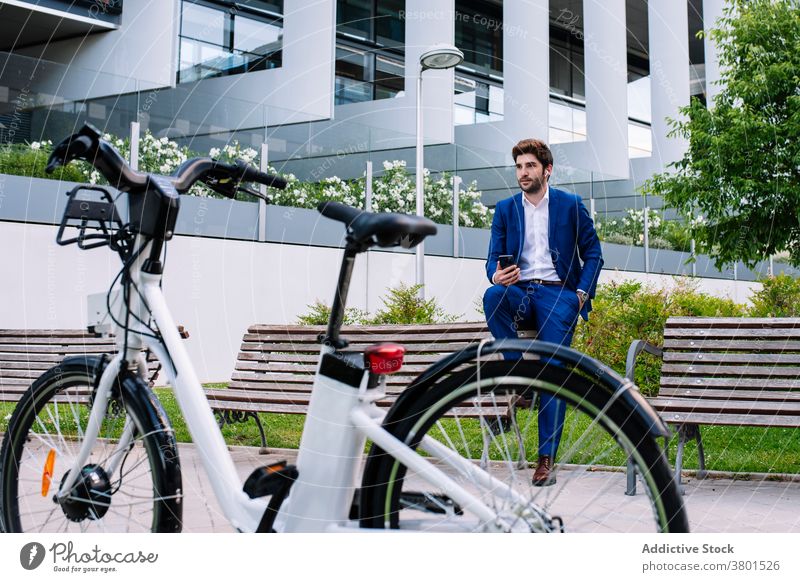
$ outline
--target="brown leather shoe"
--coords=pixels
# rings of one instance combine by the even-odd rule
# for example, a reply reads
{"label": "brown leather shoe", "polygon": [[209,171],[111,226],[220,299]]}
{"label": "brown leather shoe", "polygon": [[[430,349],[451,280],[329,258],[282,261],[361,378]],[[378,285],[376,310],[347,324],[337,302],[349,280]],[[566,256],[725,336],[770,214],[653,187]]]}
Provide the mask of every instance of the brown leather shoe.
{"label": "brown leather shoe", "polygon": [[538,463],[533,475],[532,482],[533,485],[539,487],[552,485],[556,483],[556,478],[552,471],[553,466],[552,459],[549,455],[541,455],[538,459]]}

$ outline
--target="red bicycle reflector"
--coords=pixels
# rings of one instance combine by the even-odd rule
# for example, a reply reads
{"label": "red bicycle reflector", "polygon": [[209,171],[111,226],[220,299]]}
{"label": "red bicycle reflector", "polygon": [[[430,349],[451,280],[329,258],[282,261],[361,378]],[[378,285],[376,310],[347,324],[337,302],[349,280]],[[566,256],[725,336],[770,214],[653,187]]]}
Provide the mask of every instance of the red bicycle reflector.
{"label": "red bicycle reflector", "polygon": [[405,350],[403,346],[397,344],[385,343],[383,344],[378,344],[367,347],[365,351],[365,359],[372,373],[379,374],[391,374],[397,372],[402,367]]}

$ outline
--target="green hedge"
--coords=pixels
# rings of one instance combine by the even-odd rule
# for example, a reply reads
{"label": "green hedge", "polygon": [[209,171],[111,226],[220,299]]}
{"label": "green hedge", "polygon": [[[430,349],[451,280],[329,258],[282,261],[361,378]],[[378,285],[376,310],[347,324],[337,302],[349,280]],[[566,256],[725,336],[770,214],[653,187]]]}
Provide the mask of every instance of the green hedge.
{"label": "green hedge", "polygon": [[[633,281],[601,285],[593,302],[593,310],[588,322],[579,322],[572,346],[608,365],[624,376],[627,350],[634,339],[644,339],[659,346],[663,341],[663,329],[667,318],[671,316],[712,316],[719,317],[748,315],[747,307],[728,299],[720,298],[696,291],[688,280],[684,280],[671,290],[658,289]],[[645,394],[651,395],[657,392],[660,375],[660,359],[643,354],[638,361],[636,381]]]}

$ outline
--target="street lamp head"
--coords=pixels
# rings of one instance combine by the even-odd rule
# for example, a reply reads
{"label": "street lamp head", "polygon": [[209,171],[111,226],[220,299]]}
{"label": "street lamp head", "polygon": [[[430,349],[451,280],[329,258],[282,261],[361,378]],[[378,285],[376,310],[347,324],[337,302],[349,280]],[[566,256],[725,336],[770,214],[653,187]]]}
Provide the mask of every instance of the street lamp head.
{"label": "street lamp head", "polygon": [[463,53],[453,45],[441,44],[436,44],[424,53],[420,55],[420,63],[422,70],[431,69],[447,69],[455,67],[463,61],[464,57]]}

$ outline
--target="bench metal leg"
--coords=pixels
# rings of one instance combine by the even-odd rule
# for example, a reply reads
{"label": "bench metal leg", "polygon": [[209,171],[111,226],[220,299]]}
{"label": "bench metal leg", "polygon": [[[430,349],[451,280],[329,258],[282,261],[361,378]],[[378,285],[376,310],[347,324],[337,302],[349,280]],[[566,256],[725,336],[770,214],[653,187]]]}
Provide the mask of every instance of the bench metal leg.
{"label": "bench metal leg", "polygon": [[513,397],[509,404],[509,415],[510,423],[517,441],[518,447],[518,452],[517,469],[524,469],[528,468],[527,457],[523,439],[516,416],[517,412],[517,401]]}
{"label": "bench metal leg", "polygon": [[698,449],[699,467],[696,476],[697,479],[703,479],[707,477],[707,473],[705,465],[705,458],[699,426],[694,424],[682,424],[679,429],[679,438],[678,451],[676,457],[675,477],[681,493],[685,495],[685,490],[682,484],[681,477],[681,473],[683,461],[683,454],[686,442],[692,439],[696,441]]}
{"label": "bench metal leg", "polygon": [[491,444],[491,428],[482,415],[479,420],[481,429],[483,443],[483,447],[480,462],[481,469],[486,470],[488,465],[490,442]]}
{"label": "bench metal leg", "polygon": [[[637,473],[634,464],[629,456],[626,465],[626,488],[625,495],[631,496],[635,496],[637,492]],[[680,467],[682,463],[684,440],[680,436],[678,454],[678,458],[676,464],[676,477],[680,491],[684,494],[684,490],[680,483]],[[680,432],[684,429],[689,430],[693,427],[697,429],[697,435],[699,450],[701,467],[704,467],[704,458],[702,450],[702,445],[699,439],[699,428],[695,425],[682,425],[679,429],[679,436],[684,433]],[[664,454],[668,456],[670,437],[666,436],[663,439],[663,446]],[[697,478],[702,478],[699,473]],[[703,478],[706,473],[703,470]]]}
{"label": "bench metal leg", "polygon": [[261,442],[260,454],[267,454],[268,452],[265,431],[257,413],[250,411],[217,410],[215,412],[220,430],[226,425],[230,425],[238,423],[245,423],[249,419],[253,419],[259,431]]}
{"label": "bench metal leg", "polygon": [[705,458],[702,440],[699,425],[689,425],[688,431],[690,438],[692,437],[696,440],[698,451],[698,457],[699,467],[696,476],[697,479],[704,479],[707,477],[707,473],[705,463]]}
{"label": "bench metal leg", "polygon": [[628,458],[626,466],[626,488],[625,495],[630,496],[635,496],[637,484],[636,479],[636,472],[632,460]]}

